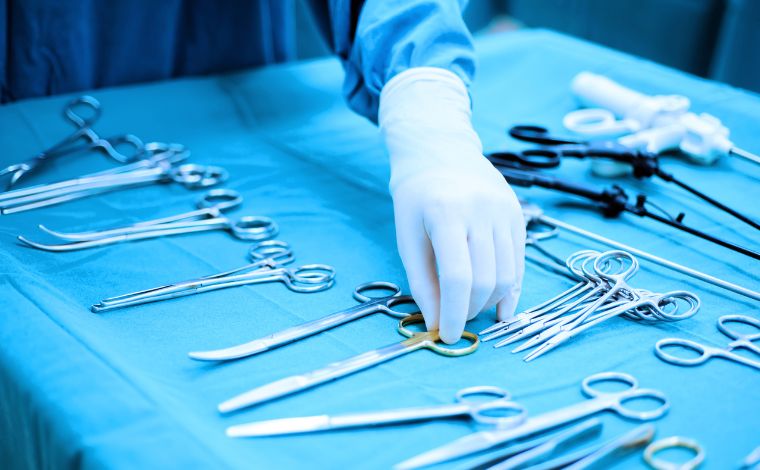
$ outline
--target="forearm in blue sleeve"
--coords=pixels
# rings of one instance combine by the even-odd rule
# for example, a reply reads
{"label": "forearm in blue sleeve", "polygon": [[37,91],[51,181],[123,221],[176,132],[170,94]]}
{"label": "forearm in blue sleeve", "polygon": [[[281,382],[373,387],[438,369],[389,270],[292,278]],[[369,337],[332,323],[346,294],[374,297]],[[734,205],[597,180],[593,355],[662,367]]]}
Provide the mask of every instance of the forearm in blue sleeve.
{"label": "forearm in blue sleeve", "polygon": [[472,39],[462,17],[462,11],[467,1],[447,0],[328,0],[321,2],[327,13],[327,37],[331,47],[342,60],[346,73],[343,91],[349,106],[358,113],[376,122],[380,91],[393,76],[409,68],[422,66],[443,68],[457,74],[468,86],[474,74],[475,62]]}

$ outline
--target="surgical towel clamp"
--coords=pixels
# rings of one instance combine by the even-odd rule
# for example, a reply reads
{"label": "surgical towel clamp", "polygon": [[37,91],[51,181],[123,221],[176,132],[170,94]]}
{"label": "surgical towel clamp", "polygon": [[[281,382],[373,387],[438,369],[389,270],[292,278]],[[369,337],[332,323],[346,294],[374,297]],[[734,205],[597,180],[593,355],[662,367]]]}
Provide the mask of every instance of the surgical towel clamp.
{"label": "surgical towel clamp", "polygon": [[279,228],[271,218],[259,216],[245,216],[235,221],[223,216],[221,212],[241,206],[243,197],[235,191],[227,189],[215,189],[210,191],[197,202],[197,210],[172,216],[139,222],[132,225],[108,230],[76,233],[63,233],[51,230],[41,225],[40,229],[60,239],[68,240],[70,242],[56,245],[44,244],[31,241],[22,236],[17,237],[20,241],[38,249],[55,252],[70,251],[109,245],[122,242],[214,230],[226,230],[237,239],[258,241],[275,237]]}
{"label": "surgical towel clamp", "polygon": [[[668,338],[658,341],[655,346],[655,353],[662,361],[681,366],[694,366],[702,364],[714,357],[721,357],[760,370],[760,360],[752,360],[732,352],[732,350],[742,348],[750,351],[760,357],[760,345],[753,343],[760,338],[760,319],[742,315],[725,315],[718,318],[717,329],[732,340],[725,349],[704,345],[691,340],[675,338]],[[737,323],[754,326],[759,331],[752,334],[741,334],[727,327],[726,323]],[[674,346],[688,349],[700,354],[695,357],[682,357],[666,352],[665,348]]]}
{"label": "surgical towel clamp", "polygon": [[293,261],[294,257],[287,243],[277,240],[266,240],[252,246],[249,250],[249,255],[253,262],[242,267],[196,279],[158,287],[105,299],[91,307],[92,312],[96,313],[159,301],[231,287],[270,282],[282,282],[291,291],[302,293],[320,292],[329,288],[334,284],[335,271],[333,267],[321,264],[310,264],[301,266],[295,269],[288,269],[283,266]]}
{"label": "surgical towel clamp", "polygon": [[[364,413],[332,416],[326,415],[278,419],[250,423],[232,426],[227,429],[226,434],[231,437],[255,437],[317,432],[351,428],[395,424],[461,416],[466,416],[478,424],[493,426],[501,429],[514,427],[525,421],[527,413],[523,406],[510,400],[509,392],[498,387],[488,386],[476,386],[459,390],[455,396],[456,403],[452,404],[423,407],[405,408]],[[476,396],[489,397],[489,400],[477,400]]]}
{"label": "surgical towel clamp", "polygon": [[[624,418],[639,421],[648,421],[657,419],[665,415],[669,408],[669,403],[665,395],[658,391],[649,389],[640,389],[635,378],[627,374],[614,372],[603,372],[588,377],[582,381],[582,390],[589,399],[582,402],[536,416],[530,415],[523,424],[511,429],[480,431],[456,440],[450,443],[407,460],[395,467],[401,469],[418,468],[452,460],[490,449],[501,444],[532,435],[591,416],[603,411],[612,411]],[[626,403],[636,399],[649,399],[659,402],[659,406],[650,410],[642,410],[626,407]],[[607,382],[624,383],[629,387],[623,391],[605,392],[593,386]]]}
{"label": "surgical towel clamp", "polygon": [[323,368],[301,375],[291,376],[248,391],[223,402],[218,406],[218,410],[223,413],[231,412],[295,393],[345,376],[382,363],[408,353],[421,349],[429,349],[437,354],[449,357],[456,357],[468,355],[476,351],[479,344],[479,340],[476,334],[464,331],[462,339],[471,343],[464,347],[449,346],[442,344],[437,331],[415,332],[407,328],[408,325],[425,323],[421,313],[404,317],[398,324],[398,332],[407,338],[401,342],[363,353],[348,359],[330,364]]}
{"label": "surgical towel clamp", "polygon": [[[26,161],[10,165],[0,171],[0,176],[11,175],[5,189],[8,192],[21,178],[37,169],[46,161],[82,151],[92,149],[102,150],[106,155],[120,163],[125,163],[135,160],[143,152],[144,144],[136,135],[126,134],[104,139],[98,136],[91,126],[98,120],[101,114],[100,103],[92,96],[81,96],[67,103],[64,108],[64,117],[76,126],[76,130],[57,143]],[[121,145],[129,145],[135,150],[130,154],[124,154],[115,149]],[[91,116],[82,116],[75,109],[81,105],[90,108]],[[76,144],[81,140],[85,140],[84,144]]]}
{"label": "surgical towel clamp", "polygon": [[[383,313],[399,319],[407,316],[411,313],[394,310],[395,306],[406,304],[415,304],[411,296],[402,296],[400,287],[390,282],[380,281],[374,281],[357,286],[354,291],[353,296],[360,304],[349,308],[278,332],[243,344],[222,349],[208,351],[192,352],[188,354],[190,358],[203,361],[224,361],[237,359],[261,353],[275,348],[307,337],[354,320],[376,313]],[[375,290],[384,290],[391,291],[390,295],[374,296],[368,295]]]}

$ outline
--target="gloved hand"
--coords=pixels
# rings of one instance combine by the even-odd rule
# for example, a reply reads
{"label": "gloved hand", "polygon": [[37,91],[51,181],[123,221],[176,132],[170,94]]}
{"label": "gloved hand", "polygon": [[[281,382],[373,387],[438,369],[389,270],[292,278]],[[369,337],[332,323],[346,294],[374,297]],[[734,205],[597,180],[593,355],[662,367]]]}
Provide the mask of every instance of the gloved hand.
{"label": "gloved hand", "polygon": [[451,344],[460,339],[466,321],[475,317],[480,312],[496,305],[499,320],[513,316],[519,297],[524,268],[525,223],[517,197],[501,175],[482,155],[482,145],[471,124],[470,99],[464,83],[458,76],[444,69],[422,67],[407,70],[394,77],[383,88],[380,99],[379,122],[390,155],[391,173],[390,189],[394,204],[398,249],[406,271],[412,293],[425,318],[428,330],[438,329],[442,341]]}

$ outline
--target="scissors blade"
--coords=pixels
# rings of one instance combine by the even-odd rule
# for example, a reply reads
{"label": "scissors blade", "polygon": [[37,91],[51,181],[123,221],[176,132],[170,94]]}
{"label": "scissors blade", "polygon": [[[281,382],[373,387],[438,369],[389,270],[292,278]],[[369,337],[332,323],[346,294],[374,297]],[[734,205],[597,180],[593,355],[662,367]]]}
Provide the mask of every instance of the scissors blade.
{"label": "scissors blade", "polygon": [[393,467],[398,470],[403,470],[421,468],[467,456],[490,448],[504,441],[503,439],[496,438],[496,433],[489,431],[482,431],[465,436],[445,445],[421,454],[406,460]]}
{"label": "scissors blade", "polygon": [[377,302],[369,302],[364,304],[360,304],[345,310],[292,327],[285,329],[262,338],[231,347],[214,350],[193,352],[188,353],[190,358],[202,361],[223,361],[237,359],[261,353],[288,343],[296,341],[351,321],[377,311]]}
{"label": "scissors blade", "polygon": [[300,417],[269,420],[244,424],[228,427],[225,434],[230,437],[256,437],[282,435],[312,432],[330,429],[330,418],[327,414],[318,416]]}
{"label": "scissors blade", "polygon": [[323,368],[301,375],[291,376],[251,390],[243,393],[220,404],[217,409],[223,413],[230,412],[292,394],[353,373],[375,365],[403,354],[419,347],[408,344],[406,341],[389,345],[385,347],[369,351],[341,361],[330,364]]}

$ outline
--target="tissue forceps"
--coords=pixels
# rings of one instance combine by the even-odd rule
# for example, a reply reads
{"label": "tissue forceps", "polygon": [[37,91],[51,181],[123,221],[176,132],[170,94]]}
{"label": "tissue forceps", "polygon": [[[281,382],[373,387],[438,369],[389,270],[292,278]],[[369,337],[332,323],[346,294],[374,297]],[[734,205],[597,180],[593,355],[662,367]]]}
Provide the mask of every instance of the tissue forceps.
{"label": "tissue forceps", "polygon": [[[304,338],[375,313],[383,313],[401,319],[411,313],[394,310],[395,306],[406,304],[414,304],[413,297],[406,295],[401,295],[401,288],[394,283],[383,281],[374,281],[357,286],[354,291],[353,296],[360,304],[352,307],[275,333],[246,343],[222,349],[188,353],[190,358],[203,361],[224,361],[237,359],[261,353]],[[390,295],[373,296],[369,293],[374,290],[384,290],[391,291]]]}
{"label": "tissue forceps", "polygon": [[[479,424],[494,426],[501,429],[513,427],[525,421],[528,413],[523,406],[510,400],[509,392],[498,387],[490,386],[476,386],[462,389],[456,393],[454,404],[407,408],[364,413],[332,416],[325,415],[268,420],[232,426],[227,429],[226,434],[230,437],[254,437],[316,432],[350,428],[397,424],[418,421],[464,416]],[[476,399],[477,396],[491,398],[486,401]],[[504,415],[488,414],[495,412],[504,413]]]}
{"label": "tissue forceps", "polygon": [[130,168],[119,168],[56,183],[15,190],[0,194],[0,214],[10,214],[53,205],[90,196],[127,188],[149,184],[164,183],[177,183],[189,188],[204,188],[218,184],[226,180],[228,176],[227,171],[220,167],[186,164],[175,166],[174,162],[185,158],[189,153],[183,150],[177,151],[175,146],[168,145],[168,150],[157,150],[158,154],[148,159],[125,166]]}
{"label": "tissue forceps", "polygon": [[295,269],[287,269],[283,265],[293,261],[294,257],[287,243],[277,240],[267,240],[252,246],[248,253],[254,262],[239,268],[195,279],[149,289],[105,299],[92,306],[91,310],[96,313],[207,292],[230,287],[271,282],[283,282],[289,290],[300,293],[318,292],[330,288],[334,283],[335,271],[333,267],[321,264],[310,264],[301,266]]}
{"label": "tissue forceps", "polygon": [[248,391],[223,402],[218,406],[218,410],[223,413],[234,411],[298,392],[348,375],[382,363],[408,353],[423,349],[431,350],[437,354],[449,357],[456,357],[468,355],[476,351],[480,341],[475,334],[465,331],[461,338],[471,343],[466,347],[458,347],[446,345],[441,342],[437,331],[417,332],[408,329],[407,326],[414,324],[423,324],[424,320],[422,314],[408,315],[400,321],[397,329],[399,333],[407,338],[401,342],[363,353],[348,359],[330,364],[323,368],[305,374],[288,377]]}
{"label": "tissue forceps", "polygon": [[[10,165],[0,171],[0,177],[8,174],[12,176],[6,185],[6,191],[11,189],[24,176],[35,171],[46,161],[71,154],[93,149],[102,150],[106,155],[120,163],[126,163],[135,159],[142,153],[144,145],[139,138],[131,134],[126,134],[104,139],[100,137],[91,127],[98,120],[101,114],[100,103],[92,96],[81,96],[67,103],[64,108],[64,117],[76,126],[76,130],[57,143],[26,161]],[[115,147],[127,145],[133,148],[133,153],[125,154],[118,151]],[[89,116],[83,116],[76,111],[79,106],[89,108]],[[77,143],[84,139],[85,143]]]}
{"label": "tissue forceps", "polygon": [[139,222],[132,225],[108,230],[73,233],[64,233],[51,230],[42,225],[38,227],[49,234],[69,242],[56,245],[36,243],[22,236],[18,237],[19,241],[38,249],[55,252],[72,251],[109,245],[122,242],[214,230],[225,230],[236,238],[243,240],[264,240],[274,237],[278,232],[278,226],[271,218],[260,216],[244,216],[235,221],[223,216],[222,212],[240,206],[243,201],[242,196],[235,191],[227,189],[215,189],[210,191],[197,202],[197,210],[167,217]]}
{"label": "tissue forceps", "polygon": [[[701,344],[690,340],[675,338],[669,338],[658,341],[655,346],[655,353],[662,361],[681,366],[694,366],[703,364],[714,357],[720,357],[755,368],[760,370],[760,360],[752,360],[731,352],[735,349],[746,349],[760,357],[760,346],[752,342],[760,339],[760,319],[742,315],[725,315],[720,317],[717,323],[717,328],[726,336],[733,340],[724,348],[718,348]],[[697,352],[700,356],[694,357],[681,357],[665,351],[665,347],[678,346]],[[741,334],[729,328],[726,323],[738,323],[755,327],[758,331],[752,334]]]}
{"label": "tissue forceps", "polygon": [[[594,415],[603,411],[611,411],[624,418],[637,421],[649,421],[658,419],[666,414],[669,408],[669,402],[663,393],[656,390],[639,388],[637,380],[631,375],[615,372],[603,372],[586,377],[580,386],[588,399],[576,404],[535,416],[530,415],[524,423],[511,429],[482,431],[474,433],[400,463],[395,468],[402,469],[418,468],[445,462],[495,447],[501,444],[546,431]],[[639,410],[625,405],[629,402],[641,398],[653,400],[659,403],[658,407],[648,410]],[[605,392],[593,386],[606,382],[621,383],[628,386],[625,390],[614,392]]]}

